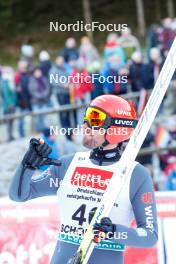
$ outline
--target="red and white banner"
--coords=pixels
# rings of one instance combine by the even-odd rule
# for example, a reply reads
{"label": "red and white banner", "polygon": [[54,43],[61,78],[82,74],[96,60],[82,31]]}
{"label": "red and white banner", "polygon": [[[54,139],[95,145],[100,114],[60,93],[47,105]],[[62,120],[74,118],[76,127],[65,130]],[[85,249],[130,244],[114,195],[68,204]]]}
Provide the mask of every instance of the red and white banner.
{"label": "red and white banner", "polygon": [[[56,197],[48,197],[40,198],[23,203],[16,203],[11,201],[7,198],[0,199],[0,264],[47,264],[49,263],[55,247],[57,238],[57,234],[59,227],[59,210]],[[172,264],[176,263],[175,244],[176,246],[176,192],[156,192],[157,198],[158,221],[159,227],[159,240],[156,246],[149,249],[127,248],[125,254],[125,263],[130,264],[134,263],[137,264]],[[151,197],[143,197],[144,201]]]}
{"label": "red and white banner", "polygon": [[7,198],[0,199],[0,264],[44,264],[48,263],[53,253],[54,247],[55,249],[57,231],[59,228],[59,218],[58,211],[57,199],[53,197],[44,197],[46,198],[41,198],[31,201],[23,203],[16,203],[11,201]]}

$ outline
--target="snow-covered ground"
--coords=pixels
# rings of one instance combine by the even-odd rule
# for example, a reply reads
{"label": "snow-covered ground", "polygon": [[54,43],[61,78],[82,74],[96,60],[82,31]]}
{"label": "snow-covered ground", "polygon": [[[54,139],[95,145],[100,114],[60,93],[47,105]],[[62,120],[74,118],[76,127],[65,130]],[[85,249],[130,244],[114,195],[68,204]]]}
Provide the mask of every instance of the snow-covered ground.
{"label": "snow-covered ground", "polygon": [[28,144],[28,138],[24,138],[26,139],[21,139],[17,140],[7,143],[1,143],[0,146],[0,195],[6,195],[8,191],[8,188],[11,177],[12,179],[13,173],[14,173],[18,163],[19,163],[27,148]]}
{"label": "snow-covered ground", "polygon": [[[39,135],[34,135],[33,133],[34,129],[34,125],[35,119],[30,116],[25,116],[25,130],[27,137],[23,139],[19,138],[18,128],[19,120],[14,120],[14,131],[13,135],[15,140],[11,142],[7,142],[7,128],[6,124],[0,124],[0,196],[7,195],[9,187],[9,183],[14,173],[16,168],[23,157],[28,147],[29,141],[31,137],[39,137]],[[60,128],[59,116],[56,112],[56,114],[46,115],[45,119],[46,128],[47,127],[51,126]],[[59,149],[61,155],[65,154],[64,151],[64,144],[66,140],[65,136],[59,133],[57,141]],[[80,138],[78,135],[78,139],[76,144],[77,150],[83,150],[80,144]],[[55,105],[57,105],[56,103],[55,101]]]}
{"label": "snow-covered ground", "polygon": [[[11,142],[8,142],[0,143],[0,196],[3,196],[8,194],[9,186],[10,181],[13,176],[18,165],[22,159],[28,147],[29,143],[31,137],[39,137],[38,135],[34,135],[29,137],[22,139],[15,140]],[[64,155],[64,145],[66,141],[65,137],[63,136],[59,136],[57,141],[59,149],[60,155]],[[79,143],[76,146],[78,151],[79,150],[84,150]]]}

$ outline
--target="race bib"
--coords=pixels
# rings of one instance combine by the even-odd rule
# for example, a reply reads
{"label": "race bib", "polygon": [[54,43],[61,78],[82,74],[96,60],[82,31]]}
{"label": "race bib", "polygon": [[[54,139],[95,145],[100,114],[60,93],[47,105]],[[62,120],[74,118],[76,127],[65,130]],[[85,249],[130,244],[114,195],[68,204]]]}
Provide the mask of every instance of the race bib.
{"label": "race bib", "polygon": [[[117,169],[118,162],[111,165],[103,166],[94,165],[89,158],[90,152],[76,153],[66,173],[63,181],[58,191],[58,196],[60,208],[61,222],[61,226],[58,239],[70,243],[78,244],[79,245],[88,226],[90,221],[89,216],[90,212],[98,207],[104,193],[109,183],[111,178]],[[118,201],[115,202],[109,216],[113,223],[129,226],[134,218],[129,196],[129,189],[131,174],[127,178],[123,188],[123,190],[118,198]],[[100,249],[120,250],[124,250],[124,245],[118,244],[115,240],[115,238],[126,238],[125,234],[118,234],[118,236],[110,240],[102,240],[96,247]]]}

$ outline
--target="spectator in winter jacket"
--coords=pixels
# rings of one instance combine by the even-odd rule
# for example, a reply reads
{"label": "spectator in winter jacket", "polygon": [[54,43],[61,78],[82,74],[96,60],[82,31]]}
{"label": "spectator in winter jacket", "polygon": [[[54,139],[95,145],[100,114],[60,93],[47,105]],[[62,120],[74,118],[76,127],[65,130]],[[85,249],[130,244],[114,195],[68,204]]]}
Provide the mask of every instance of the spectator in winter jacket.
{"label": "spectator in winter jacket", "polygon": [[20,60],[26,61],[28,66],[28,70],[31,74],[34,68],[33,60],[34,56],[34,49],[32,45],[25,44],[21,46],[21,58]]}
{"label": "spectator in winter jacket", "polygon": [[[59,104],[60,105],[70,104],[69,88],[68,77],[69,76],[66,68],[65,65],[64,57],[62,56],[57,56],[55,62],[55,63],[50,70],[50,74],[49,72],[50,78],[50,82],[52,89],[53,93],[55,94]],[[70,121],[69,112],[65,111],[66,112],[60,112],[59,116],[60,118],[60,122],[62,127],[66,128],[70,127]]]}
{"label": "spectator in winter jacket", "polygon": [[[48,101],[50,90],[48,82],[48,80],[44,77],[40,68],[36,67],[33,72],[33,75],[30,77],[29,82],[29,90],[31,98],[32,110],[35,112],[37,112],[43,109],[46,109],[48,105]],[[36,117],[36,130],[37,132],[41,132],[45,127],[45,123],[44,116],[42,115],[40,115]]]}
{"label": "spectator in winter jacket", "polygon": [[117,35],[116,33],[110,33],[107,38],[107,41],[105,45],[104,54],[105,61],[108,61],[109,57],[113,56],[111,55],[115,55],[120,58],[118,59],[120,60],[119,62],[120,66],[124,66],[125,64],[126,59],[124,51],[121,45]]}
{"label": "spectator in winter jacket", "polygon": [[52,62],[51,62],[49,53],[47,51],[43,50],[44,51],[41,51],[39,55],[39,59],[40,63],[39,66],[42,72],[44,77],[48,80],[49,88],[50,86],[50,91],[48,100],[49,104],[48,106],[53,106],[51,99],[52,91],[51,86],[49,82],[49,72],[52,66]]}
{"label": "spectator in winter jacket", "polygon": [[151,48],[149,52],[150,60],[148,64],[146,64],[145,69],[146,74],[145,77],[145,89],[152,89],[157,80],[163,64],[163,62],[161,54],[160,49],[155,47],[156,48]]}
{"label": "spectator in winter jacket", "polygon": [[77,101],[82,100],[82,101],[87,103],[90,99],[90,93],[92,89],[92,84],[91,77],[88,72],[85,68],[85,64],[83,60],[81,59],[79,59],[76,64],[76,68],[72,73],[72,82],[74,86],[75,97]]}
{"label": "spectator in winter jacket", "polygon": [[39,59],[40,63],[39,66],[43,74],[43,76],[46,76],[44,77],[49,78],[49,72],[52,65],[50,58],[50,56],[48,52],[44,50],[42,50],[39,55]]}
{"label": "spectator in winter jacket", "polygon": [[[91,92],[93,87],[91,77],[88,72],[85,68],[85,64],[83,60],[82,59],[78,59],[80,60],[77,60],[76,69],[72,72],[71,76],[72,76],[71,82],[71,86],[74,92],[74,93],[75,102],[78,104],[82,104],[89,103],[91,98]],[[84,113],[84,109],[78,109],[77,114],[77,122],[78,124],[82,124],[83,117]]]}
{"label": "spectator in winter jacket", "polygon": [[153,68],[154,74],[153,72],[154,78],[154,82],[156,82],[156,80],[157,80],[162,67],[163,62],[160,50],[159,48],[152,48],[150,51],[150,62],[153,63]]}
{"label": "spectator in winter jacket", "polygon": [[154,47],[158,47],[159,43],[158,36],[158,32],[159,26],[155,24],[153,24],[148,30],[146,37],[147,45],[147,50],[148,52],[147,53],[149,57],[149,50]]}
{"label": "spectator in winter jacket", "polygon": [[67,39],[65,45],[64,49],[58,54],[61,54],[64,58],[66,63],[67,63],[71,60],[77,60],[79,56],[78,51],[76,47],[76,42],[74,38],[71,37]]}
{"label": "spectator in winter jacket", "polygon": [[75,59],[71,60],[67,63],[64,64],[65,68],[67,71],[69,75],[73,72],[74,69],[75,71],[76,67],[77,60],[73,60]]}
{"label": "spectator in winter jacket", "polygon": [[120,36],[119,41],[125,52],[126,59],[129,60],[131,57],[132,53],[136,51],[140,51],[140,45],[138,39],[134,36],[132,35],[131,30],[132,29],[128,28],[126,30],[121,32],[121,38]]}
{"label": "spectator in winter jacket", "polygon": [[[120,72],[122,68],[120,63],[120,59],[117,55],[113,55],[109,58],[109,62],[106,67],[102,72],[102,76],[104,76],[104,80],[103,85],[104,93],[117,94],[121,94],[126,93],[126,88],[123,86],[121,86],[122,82],[121,75],[120,77]],[[127,84],[127,81],[126,82]]]}
{"label": "spectator in winter jacket", "polygon": [[161,51],[164,58],[165,57],[167,56],[167,52],[170,48],[175,36],[175,32],[172,29],[172,19],[170,18],[167,18],[163,19],[162,23],[162,27],[159,34],[159,39],[161,47]]}
{"label": "spectator in winter jacket", "polygon": [[81,40],[81,44],[79,50],[79,55],[80,57],[84,62],[86,68],[92,63],[95,61],[101,60],[100,59],[98,52],[98,51],[95,46],[91,43],[90,39],[86,36],[83,36]]}
{"label": "spectator in winter jacket", "polygon": [[142,54],[139,52],[134,52],[132,55],[132,61],[129,69],[130,73],[130,78],[132,91],[134,92],[139,91],[144,88],[145,80],[145,66],[143,62]]}
{"label": "spectator in winter jacket", "polygon": [[[2,98],[2,102],[3,112],[5,115],[8,114],[12,114],[15,112],[16,104],[16,95],[14,77],[14,72],[12,68],[10,67],[3,67],[1,72],[0,85],[0,94]],[[11,120],[7,122],[7,131],[8,141],[10,141],[14,139],[13,134],[13,120]]]}
{"label": "spectator in winter jacket", "polygon": [[[30,76],[28,70],[28,65],[27,61],[22,60],[18,62],[18,69],[15,75],[15,80],[17,96],[17,105],[22,113],[23,113],[27,112],[31,110],[31,104],[29,90],[29,78]],[[24,118],[20,118],[19,121],[19,133],[21,137],[24,137],[25,135],[25,130],[24,125],[25,127]]]}
{"label": "spectator in winter jacket", "polygon": [[123,95],[121,94],[125,94],[130,91],[130,87],[129,74],[129,70],[127,66],[123,66],[125,67],[120,68],[118,72],[119,76],[119,90],[117,90],[116,94]]}
{"label": "spectator in winter jacket", "polygon": [[102,76],[100,72],[101,68],[101,64],[97,61],[94,61],[90,66],[89,64],[88,71],[90,75],[92,80],[92,84],[91,99],[93,99],[103,94],[104,94],[103,85],[102,81],[101,80],[101,76]]}

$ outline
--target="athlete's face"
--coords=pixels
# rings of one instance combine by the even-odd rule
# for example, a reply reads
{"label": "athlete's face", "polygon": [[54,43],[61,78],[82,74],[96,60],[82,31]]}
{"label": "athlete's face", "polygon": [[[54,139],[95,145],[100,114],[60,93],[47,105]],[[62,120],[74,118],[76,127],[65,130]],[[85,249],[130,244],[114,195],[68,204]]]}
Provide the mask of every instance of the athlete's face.
{"label": "athlete's face", "polygon": [[83,126],[84,135],[83,136],[83,144],[86,148],[93,149],[98,147],[102,145],[105,140],[104,135],[99,132],[99,130],[96,130],[88,127],[87,123],[86,122]]}

